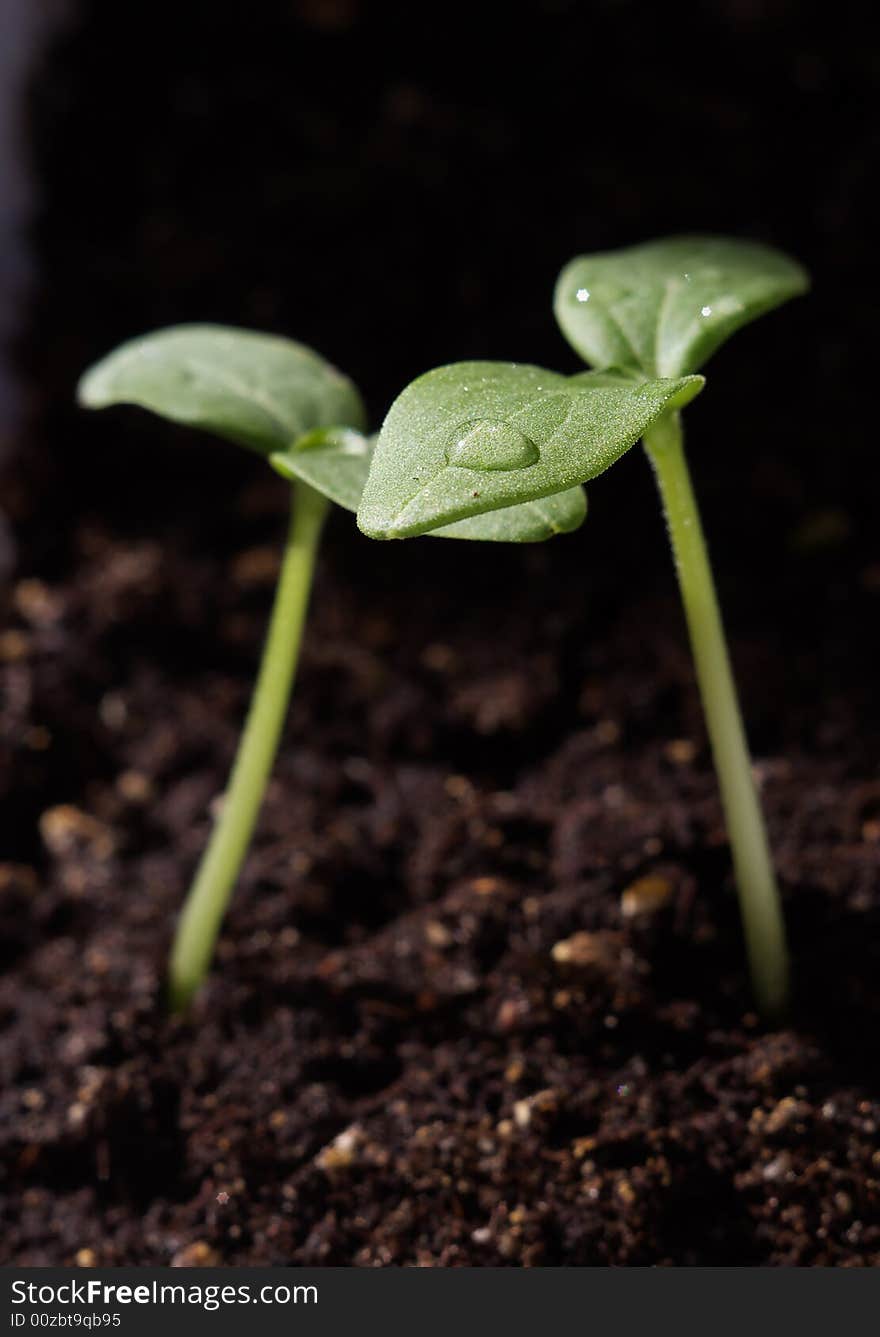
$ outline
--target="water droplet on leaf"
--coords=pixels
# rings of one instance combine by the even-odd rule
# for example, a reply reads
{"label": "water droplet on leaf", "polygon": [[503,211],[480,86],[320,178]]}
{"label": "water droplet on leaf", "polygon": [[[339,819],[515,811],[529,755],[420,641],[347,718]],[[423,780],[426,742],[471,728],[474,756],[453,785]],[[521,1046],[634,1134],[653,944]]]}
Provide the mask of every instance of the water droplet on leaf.
{"label": "water droplet on leaf", "polygon": [[445,451],[448,465],[487,471],[505,471],[528,467],[537,463],[540,457],[538,449],[534,442],[517,428],[509,423],[487,419],[482,419],[462,424],[456,429],[453,440]]}

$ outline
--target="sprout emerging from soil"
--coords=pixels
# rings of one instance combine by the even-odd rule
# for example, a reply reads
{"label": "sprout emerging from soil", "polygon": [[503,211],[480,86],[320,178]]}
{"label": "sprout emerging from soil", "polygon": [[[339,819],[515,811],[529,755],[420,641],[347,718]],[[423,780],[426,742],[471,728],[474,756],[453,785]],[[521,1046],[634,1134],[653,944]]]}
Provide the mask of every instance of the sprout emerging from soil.
{"label": "sprout emerging from soil", "polygon": [[[224,915],[249,846],[281,736],[300,653],[318,549],[329,504],[356,511],[368,473],[375,439],[366,435],[364,402],[354,384],[311,349],[283,338],[213,325],[186,325],[163,330],[126,343],[87,372],[79,385],[79,403],[92,409],[127,403],[139,406],[175,422],[207,431],[256,452],[292,484],[290,521],[269,627],[255,689],[219,815],[180,916],[169,964],[169,999],[174,1010],[185,1009],[207,974]],[[528,499],[499,516],[492,512],[436,529],[440,537],[533,543],[579,526],[587,512],[584,490],[576,485],[540,503]]]}
{"label": "sprout emerging from soil", "polygon": [[575,259],[563,269],[556,286],[555,313],[565,336],[593,370],[570,377],[533,367],[506,363],[466,363],[437,368],[411,383],[394,403],[381,430],[358,514],[358,526],[373,539],[407,538],[463,518],[533,500],[546,502],[562,489],[591,481],[642,438],[653,467],[666,516],[728,828],[754,991],[764,1016],[779,1018],[789,1001],[789,970],[783,916],[700,518],[684,452],[680,411],[705,384],[696,371],[736,329],[807,289],[807,275],[795,262],[766,246],[715,237],[682,237]]}

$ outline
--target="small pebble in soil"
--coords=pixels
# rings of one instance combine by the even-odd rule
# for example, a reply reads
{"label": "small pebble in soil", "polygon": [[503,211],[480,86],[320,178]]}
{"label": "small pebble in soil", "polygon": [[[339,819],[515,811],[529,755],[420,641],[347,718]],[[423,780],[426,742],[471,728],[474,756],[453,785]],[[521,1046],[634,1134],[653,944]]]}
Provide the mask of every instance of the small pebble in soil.
{"label": "small pebble in soil", "polygon": [[322,1149],[315,1158],[315,1163],[326,1172],[338,1171],[350,1167],[356,1159],[364,1140],[363,1131],[356,1123],[344,1130],[327,1146]]}
{"label": "small pebble in soil", "polygon": [[441,950],[449,947],[454,941],[453,935],[445,925],[437,920],[429,920],[425,926],[425,937],[428,944],[432,947]]}
{"label": "small pebble in soil", "polygon": [[0,633],[0,662],[13,663],[24,660],[28,657],[31,649],[31,639],[25,632],[15,629],[11,629]]}
{"label": "small pebble in soil", "polygon": [[691,740],[687,738],[678,738],[667,743],[664,749],[664,754],[669,761],[678,766],[686,766],[693,762],[697,754],[697,745]]}
{"label": "small pebble in soil", "polygon": [[104,824],[73,806],[65,804],[46,809],[40,817],[39,828],[42,839],[49,852],[57,857],[68,856],[76,850],[86,852],[98,861],[105,861],[111,857],[114,847],[113,833]]}
{"label": "small pebble in soil", "polygon": [[222,1260],[217,1251],[204,1241],[198,1240],[183,1247],[171,1258],[170,1267],[216,1267],[222,1265]]}
{"label": "small pebble in soil", "polygon": [[135,804],[146,804],[156,795],[153,783],[149,776],[133,770],[121,772],[116,781],[116,787],[121,797],[128,802]]}
{"label": "small pebble in soil", "polygon": [[18,613],[33,627],[44,629],[52,626],[60,620],[63,614],[63,599],[39,579],[24,579],[16,585],[13,592],[13,600]]}
{"label": "small pebble in soil", "polygon": [[514,1124],[521,1129],[529,1128],[536,1114],[553,1114],[558,1107],[559,1097],[558,1093],[552,1089],[544,1089],[516,1102],[513,1107]]}
{"label": "small pebble in soil", "polygon": [[567,939],[556,942],[552,948],[551,954],[555,963],[579,967],[595,967],[608,968],[619,955],[621,940],[620,935],[606,931],[595,932],[579,931]]}
{"label": "small pebble in soil", "polygon": [[673,890],[672,885],[667,878],[657,875],[647,875],[631,883],[621,894],[621,913],[626,918],[633,918],[640,915],[649,915],[657,912],[669,902]]}

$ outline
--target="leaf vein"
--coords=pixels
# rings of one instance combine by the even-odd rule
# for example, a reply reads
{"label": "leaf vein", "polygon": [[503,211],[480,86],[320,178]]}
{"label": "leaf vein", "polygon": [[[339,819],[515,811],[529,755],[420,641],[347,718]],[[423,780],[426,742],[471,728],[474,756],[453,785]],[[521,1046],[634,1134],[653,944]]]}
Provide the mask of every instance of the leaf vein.
{"label": "leaf vein", "polygon": [[240,380],[236,375],[190,355],[187,359],[189,366],[206,381],[213,383],[247,404],[254,405],[263,411],[277,427],[286,443],[291,433],[291,428],[283,407],[269,394],[252,383]]}

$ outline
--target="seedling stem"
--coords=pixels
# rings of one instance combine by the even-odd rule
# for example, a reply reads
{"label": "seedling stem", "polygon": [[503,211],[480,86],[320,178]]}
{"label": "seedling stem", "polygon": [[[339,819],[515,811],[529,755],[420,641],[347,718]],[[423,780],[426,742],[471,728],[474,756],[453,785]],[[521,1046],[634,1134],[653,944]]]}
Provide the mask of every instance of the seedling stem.
{"label": "seedling stem", "polygon": [[325,497],[301,481],[293,485],[291,519],[269,627],[257,681],[222,807],[180,917],[170,959],[169,998],[174,1011],[184,1011],[208,971],[220,926],[248,848],[279,743],[295,677],[321,531],[329,504]]}
{"label": "seedling stem", "polygon": [[757,1002],[764,1017],[778,1020],[784,1011],[788,995],[788,956],[780,898],[772,865],[766,830],[751,768],[751,762],[700,516],[687,465],[679,414],[666,414],[645,434],[644,441],[654,471],[665,512],[728,829],[749,962]]}

